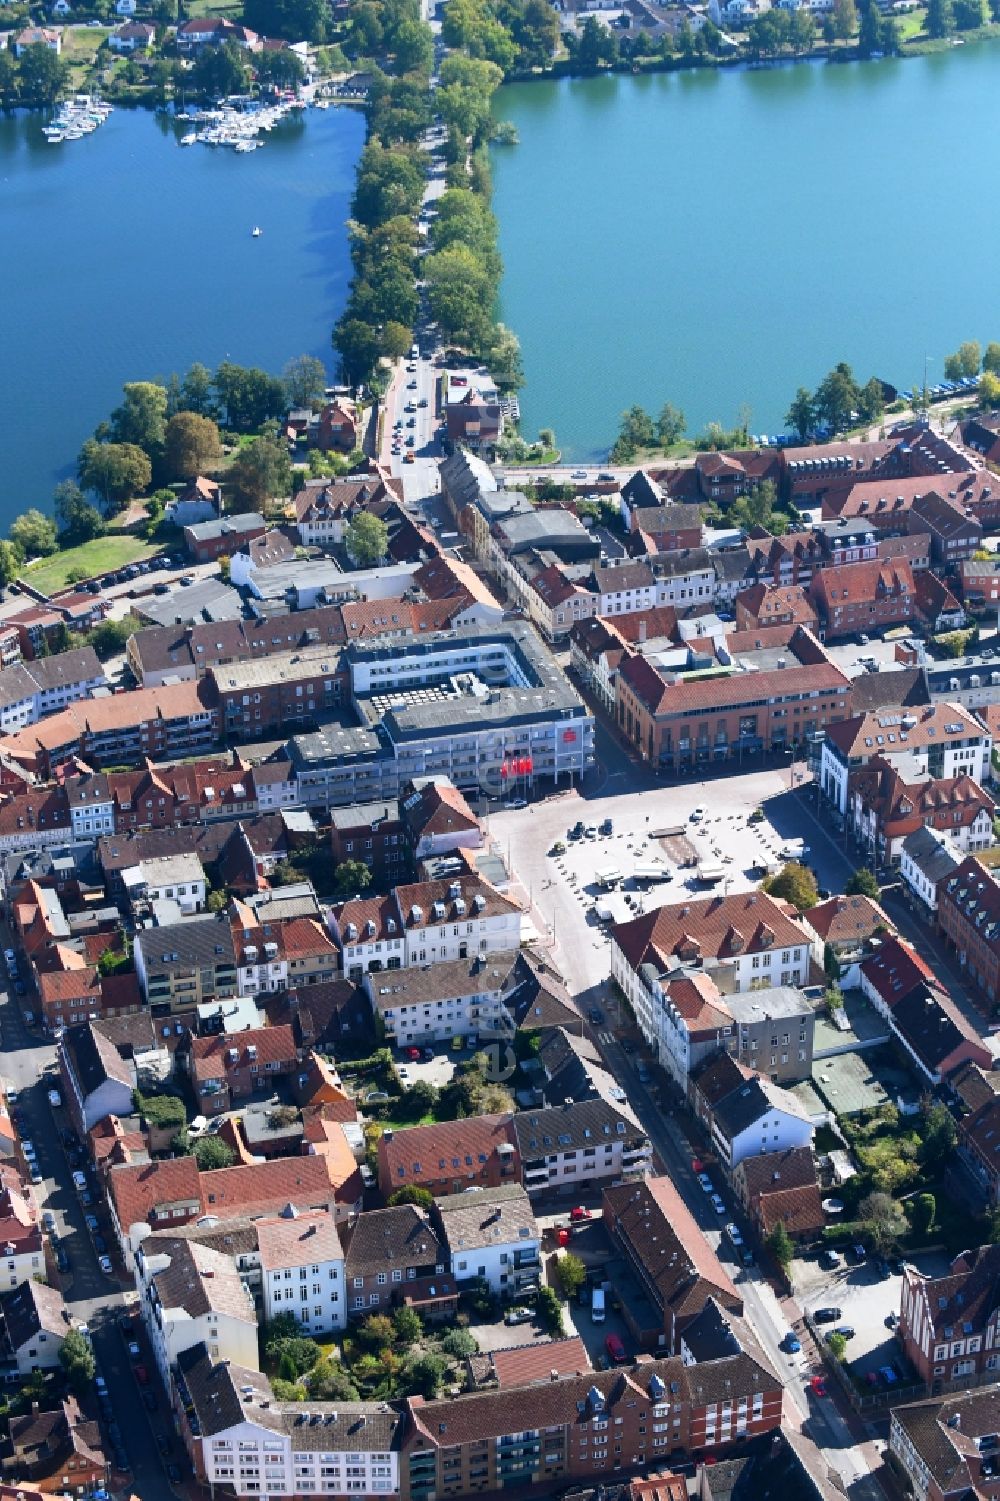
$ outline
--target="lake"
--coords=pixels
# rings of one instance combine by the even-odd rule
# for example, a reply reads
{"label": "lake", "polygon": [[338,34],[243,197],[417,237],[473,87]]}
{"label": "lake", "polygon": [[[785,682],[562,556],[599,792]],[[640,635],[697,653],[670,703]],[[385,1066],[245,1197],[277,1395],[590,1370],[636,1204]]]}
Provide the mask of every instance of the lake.
{"label": "lake", "polygon": [[[292,117],[267,136],[265,147],[247,155],[200,145],[180,148],[181,126],[148,112],[117,109],[106,124],[82,140],[50,146],[41,134],[41,115],[0,118],[0,219],[4,249],[0,407],[4,437],[0,490],[0,532],[28,505],[49,506],[53,486],[72,472],[81,443],[118,402],[123,381],[181,373],[196,359],[213,368],[224,357],[279,373],[290,357],[315,353],[333,370],[330,332],[345,303],[351,273],[345,225],[366,123],[355,109],[335,108]],[[251,239],[255,223],[264,233]]]}
{"label": "lake", "polygon": [[733,426],[745,401],[752,432],[779,432],[797,386],[815,387],[832,365],[847,359],[864,380],[874,373],[903,388],[921,382],[926,353],[930,383],[943,378],[943,357],[967,338],[1000,339],[1000,193],[996,192],[995,109],[1000,83],[1000,46],[983,43],[928,57],[838,65],[820,64],[555,81],[504,87],[496,96],[496,115],[517,125],[520,146],[494,148],[494,208],[501,224],[502,317],[521,337],[527,383],[520,400],[525,434],[551,425],[567,458],[592,460],[608,451],[624,409],[636,401],[654,412],[668,399],[683,408],[692,432],[714,419]]}

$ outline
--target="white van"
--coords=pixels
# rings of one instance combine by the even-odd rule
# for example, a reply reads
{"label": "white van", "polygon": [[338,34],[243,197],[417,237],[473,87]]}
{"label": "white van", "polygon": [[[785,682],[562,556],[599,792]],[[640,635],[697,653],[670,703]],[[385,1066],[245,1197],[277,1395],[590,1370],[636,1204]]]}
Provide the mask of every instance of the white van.
{"label": "white van", "polygon": [[599,1323],[605,1321],[605,1294],[603,1288],[595,1287],[592,1292],[591,1309],[592,1322]]}

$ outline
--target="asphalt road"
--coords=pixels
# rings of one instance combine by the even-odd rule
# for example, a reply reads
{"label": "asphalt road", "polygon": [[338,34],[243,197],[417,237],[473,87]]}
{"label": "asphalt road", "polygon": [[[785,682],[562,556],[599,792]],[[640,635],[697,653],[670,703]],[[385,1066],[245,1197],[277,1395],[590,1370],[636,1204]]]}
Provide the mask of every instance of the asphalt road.
{"label": "asphalt road", "polygon": [[[26,1133],[33,1142],[45,1181],[33,1189],[39,1213],[48,1208],[55,1214],[60,1237],[72,1263],[68,1276],[62,1279],[64,1295],[74,1322],[84,1321],[90,1329],[99,1372],[106,1379],[115,1417],[132,1467],[132,1487],[146,1501],[176,1501],[163,1470],[147,1413],[130,1369],[126,1351],[116,1321],[126,1304],[120,1284],[101,1274],[60,1138],[59,1130],[46,1093],[59,1079],[43,1073],[55,1058],[55,1047],[34,1037],[24,1026],[14,1000],[5,992],[0,992],[0,1024],[3,1036],[2,1068],[5,1086],[19,1090],[18,1106],[28,1121]],[[164,1395],[158,1391],[160,1427],[169,1427]]]}

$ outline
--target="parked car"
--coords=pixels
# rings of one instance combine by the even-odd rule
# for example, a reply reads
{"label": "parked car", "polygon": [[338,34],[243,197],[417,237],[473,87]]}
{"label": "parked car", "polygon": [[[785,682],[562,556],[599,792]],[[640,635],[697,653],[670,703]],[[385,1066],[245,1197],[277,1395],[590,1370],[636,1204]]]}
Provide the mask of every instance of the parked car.
{"label": "parked car", "polygon": [[607,1335],[605,1341],[605,1347],[609,1357],[614,1364],[626,1363],[627,1357],[623,1342],[618,1334],[612,1332]]}
{"label": "parked car", "polygon": [[134,1362],[139,1361],[142,1353],[139,1344],[134,1340],[130,1340],[127,1346],[129,1357]]}
{"label": "parked car", "polygon": [[72,1178],[73,1185],[77,1192],[81,1192],[86,1189],[87,1185],[86,1178],[83,1172],[79,1171],[73,1171]]}
{"label": "parked car", "polygon": [[698,1172],[697,1176],[697,1180],[703,1191],[707,1194],[714,1194],[715,1190],[714,1185],[710,1177],[704,1172]]}
{"label": "parked car", "polygon": [[825,1376],[817,1374],[810,1379],[810,1389],[813,1395],[820,1397],[825,1397],[828,1395]]}
{"label": "parked car", "polygon": [[414,1062],[420,1061],[421,1057],[421,1053],[419,1048],[415,1046],[406,1049],[406,1056],[409,1061]]}
{"label": "parked car", "polygon": [[592,1218],[592,1210],[585,1206],[576,1206],[571,1209],[569,1218],[571,1223],[576,1223],[588,1220]]}
{"label": "parked car", "polygon": [[724,1201],[719,1194],[713,1193],[710,1198],[711,1205],[717,1214],[722,1215],[726,1214],[726,1206]]}
{"label": "parked car", "polygon": [[113,1267],[109,1256],[105,1254],[99,1257],[99,1267],[102,1273],[107,1276],[111,1276],[113,1272]]}
{"label": "parked car", "polygon": [[516,1306],[507,1310],[504,1317],[504,1321],[507,1326],[514,1326],[529,1322],[533,1319],[533,1312],[530,1308],[523,1306]]}
{"label": "parked car", "polygon": [[60,1093],[54,1089],[48,1090],[48,1099],[49,1105],[53,1108],[60,1108],[62,1103]]}
{"label": "parked car", "polygon": [[45,1232],[53,1235],[57,1229],[55,1217],[52,1211],[46,1209],[42,1216],[42,1225]]}
{"label": "parked car", "polygon": [[779,1346],[785,1353],[793,1354],[801,1352],[801,1343],[792,1331],[788,1331],[782,1339]]}
{"label": "parked car", "polygon": [[821,1267],[826,1270],[832,1270],[840,1267],[841,1263],[840,1257],[837,1252],[830,1248],[826,1248],[820,1252],[818,1260]]}
{"label": "parked car", "polygon": [[826,1306],[815,1310],[813,1316],[815,1322],[819,1324],[828,1323],[836,1323],[842,1316],[842,1312],[841,1308],[833,1306]]}

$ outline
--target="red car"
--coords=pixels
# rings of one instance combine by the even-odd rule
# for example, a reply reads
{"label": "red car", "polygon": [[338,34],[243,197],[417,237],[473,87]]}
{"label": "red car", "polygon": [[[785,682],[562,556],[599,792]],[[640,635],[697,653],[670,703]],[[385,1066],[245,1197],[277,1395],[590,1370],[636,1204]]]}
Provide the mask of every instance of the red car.
{"label": "red car", "polygon": [[420,1049],[414,1046],[407,1049],[406,1054],[407,1059],[412,1062],[420,1062],[422,1055]]}
{"label": "red car", "polygon": [[691,1164],[692,1171],[697,1174],[704,1171],[704,1164],[698,1156],[692,1158]]}
{"label": "red car", "polygon": [[584,1206],[577,1206],[571,1209],[570,1216],[571,1223],[577,1223],[592,1218],[592,1211],[588,1208]]}
{"label": "red car", "polygon": [[621,1339],[616,1333],[609,1333],[606,1337],[605,1344],[607,1353],[613,1363],[618,1364],[626,1363],[627,1358],[625,1348]]}
{"label": "red car", "polygon": [[815,1374],[810,1381],[810,1389],[813,1395],[817,1397],[826,1397],[828,1394],[825,1377],[821,1374]]}
{"label": "red car", "polygon": [[136,1380],[140,1385],[144,1386],[148,1384],[149,1380],[149,1376],[146,1367],[142,1364],[137,1364],[133,1367]]}

